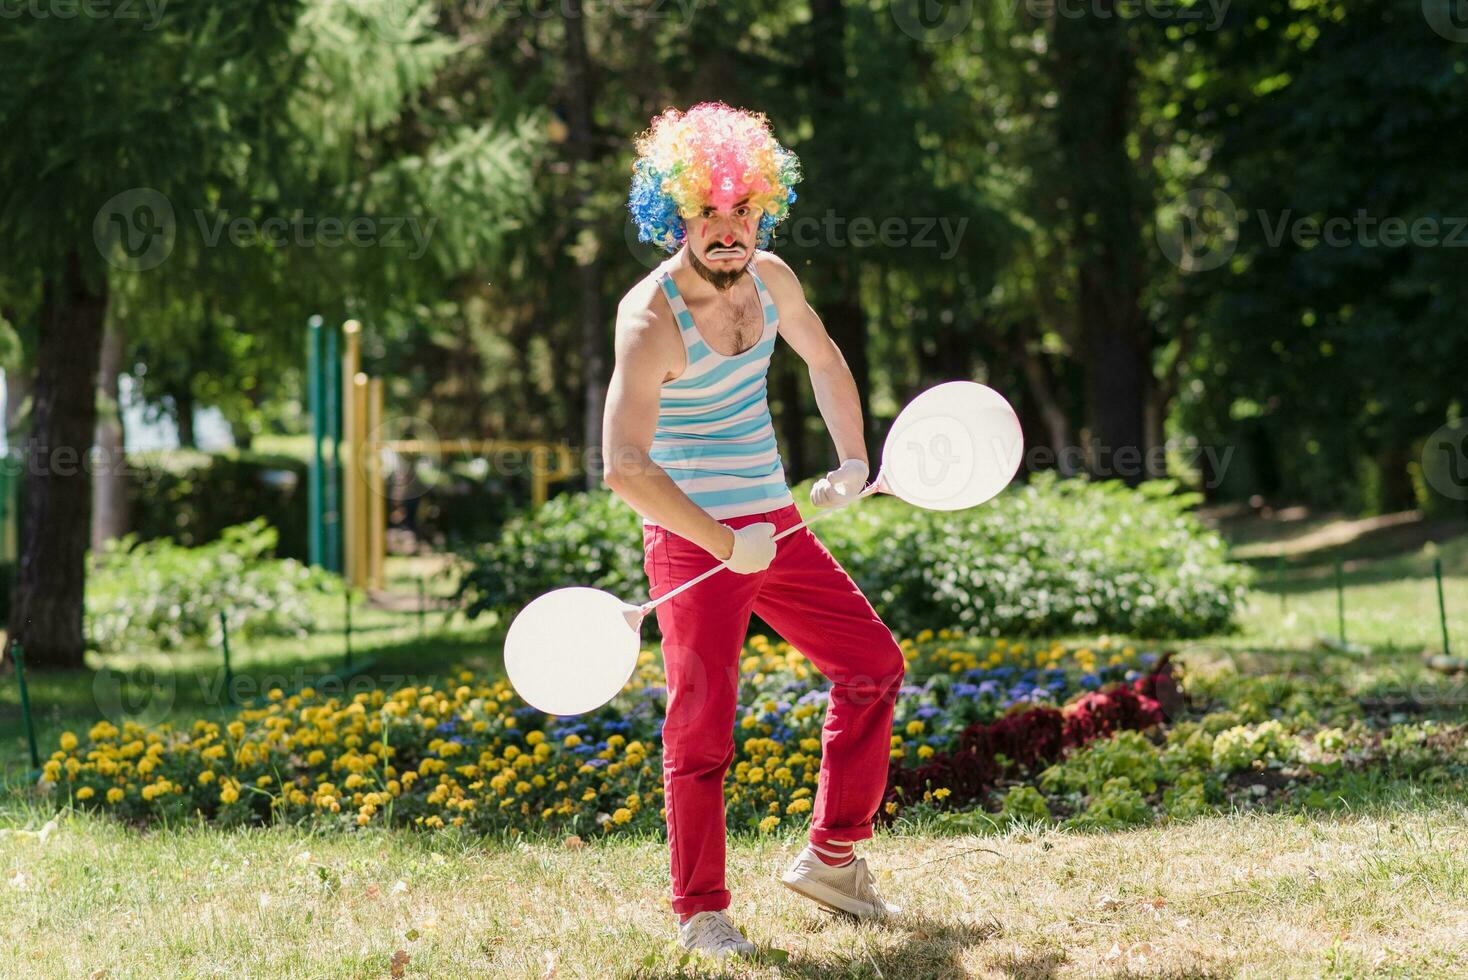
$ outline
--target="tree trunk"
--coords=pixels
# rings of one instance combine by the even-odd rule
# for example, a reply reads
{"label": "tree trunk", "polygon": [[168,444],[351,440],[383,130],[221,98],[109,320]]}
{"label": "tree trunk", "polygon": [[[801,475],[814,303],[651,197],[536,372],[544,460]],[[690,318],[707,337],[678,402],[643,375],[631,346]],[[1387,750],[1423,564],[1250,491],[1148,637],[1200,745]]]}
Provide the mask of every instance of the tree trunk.
{"label": "tree trunk", "polygon": [[1145,478],[1150,479],[1165,479],[1168,474],[1166,454],[1166,432],[1165,427],[1168,408],[1167,392],[1162,386],[1150,382],[1147,387],[1145,410]]}
{"label": "tree trunk", "polygon": [[[853,130],[859,127],[858,109],[847,100],[847,55],[845,45],[847,14],[843,0],[812,0],[809,33],[812,42],[803,72],[810,81],[812,136],[806,173],[824,182],[822,188],[810,196],[818,214],[830,206],[838,216],[847,218],[858,212],[841,194],[842,173],[859,154],[852,142]],[[828,332],[844,356],[855,379],[868,445],[876,430],[871,414],[866,320],[858,298],[858,263],[849,242],[841,247],[829,241],[815,274],[817,309]]]}
{"label": "tree trunk", "polygon": [[178,440],[180,448],[193,449],[197,447],[194,419],[195,400],[191,391],[186,389],[173,394],[173,399]]}
{"label": "tree trunk", "polygon": [[90,528],[92,481],[85,468],[96,426],[96,383],[107,301],[105,287],[96,291],[84,281],[79,255],[74,251],[67,256],[62,271],[44,284],[36,362],[31,437],[23,447],[25,492],[23,543],[13,597],[9,634],[12,641],[23,643],[29,663],[42,668],[81,668],[84,664],[83,614],[86,552]]}
{"label": "tree trunk", "polygon": [[[587,238],[596,234],[589,216],[592,175],[597,154],[592,126],[593,98],[590,57],[586,46],[582,0],[566,0],[563,19],[566,36],[569,142],[573,160],[576,206],[574,228],[579,302],[583,397],[583,440],[587,456],[600,450],[602,439],[602,420],[607,390],[607,328],[602,302],[599,244],[587,248]],[[585,484],[589,490],[601,486],[601,466],[585,466]]]}
{"label": "tree trunk", "polygon": [[24,414],[26,399],[31,396],[33,385],[30,373],[21,369],[6,373],[6,390],[5,423],[7,438],[7,445],[13,446],[24,439],[25,429],[29,423],[29,414]]}
{"label": "tree trunk", "polygon": [[1043,351],[1029,349],[1028,345],[1022,342],[1017,345],[1020,349],[1020,357],[1028,388],[1043,418],[1055,459],[1056,469],[1062,477],[1076,476],[1079,461],[1072,449],[1075,443],[1070,421],[1055,392],[1052,373]]}
{"label": "tree trunk", "polygon": [[119,388],[119,378],[126,351],[125,329],[114,321],[105,328],[100,355],[97,382],[99,396],[95,441],[99,457],[93,476],[94,507],[91,532],[91,548],[99,552],[107,541],[123,536],[129,529],[129,485],[126,474],[125,443]]}
{"label": "tree trunk", "polygon": [[1056,17],[1054,23],[1054,61],[1059,99],[1057,121],[1063,191],[1070,204],[1078,283],[1078,314],[1084,362],[1087,418],[1093,444],[1090,453],[1092,472],[1101,477],[1117,477],[1134,486],[1144,475],[1146,394],[1151,378],[1146,320],[1140,304],[1142,257],[1134,165],[1126,149],[1134,117],[1135,98],[1132,60],[1126,19],[1118,17],[1114,0],[1097,0],[1106,16]]}

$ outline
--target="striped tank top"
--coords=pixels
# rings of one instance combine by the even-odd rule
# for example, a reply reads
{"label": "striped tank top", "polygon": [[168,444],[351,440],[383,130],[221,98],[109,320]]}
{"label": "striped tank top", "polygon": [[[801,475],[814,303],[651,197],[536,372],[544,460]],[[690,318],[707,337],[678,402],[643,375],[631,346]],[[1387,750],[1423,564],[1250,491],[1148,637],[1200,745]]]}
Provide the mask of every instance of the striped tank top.
{"label": "striped tank top", "polygon": [[706,345],[669,271],[661,272],[658,282],[672,309],[687,355],[687,367],[679,377],[662,385],[658,423],[649,455],[694,503],[719,520],[777,509],[793,503],[776,443],[767,397],[767,374],[777,335],[778,317],[774,301],[751,266],[750,271],[763,313],[763,329],[757,344],[741,354],[726,357]]}

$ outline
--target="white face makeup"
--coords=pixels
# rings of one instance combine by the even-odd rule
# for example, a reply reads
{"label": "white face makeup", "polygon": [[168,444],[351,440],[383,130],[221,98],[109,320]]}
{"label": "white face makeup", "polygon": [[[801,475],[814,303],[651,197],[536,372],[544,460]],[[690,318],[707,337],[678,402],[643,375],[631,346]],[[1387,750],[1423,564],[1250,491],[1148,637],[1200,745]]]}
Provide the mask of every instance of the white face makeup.
{"label": "white face makeup", "polygon": [[761,211],[746,200],[723,210],[706,205],[697,215],[684,217],[687,228],[687,245],[695,268],[718,288],[726,288],[738,279],[754,256]]}

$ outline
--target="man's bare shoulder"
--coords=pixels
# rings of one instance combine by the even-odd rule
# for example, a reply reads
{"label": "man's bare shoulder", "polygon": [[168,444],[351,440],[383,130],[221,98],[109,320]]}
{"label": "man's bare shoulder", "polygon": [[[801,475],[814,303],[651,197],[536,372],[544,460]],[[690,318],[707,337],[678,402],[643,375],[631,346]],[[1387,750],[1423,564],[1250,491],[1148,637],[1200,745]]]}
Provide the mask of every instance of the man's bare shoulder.
{"label": "man's bare shoulder", "polygon": [[678,351],[678,336],[671,307],[658,282],[655,270],[637,282],[619,301],[616,319],[616,344],[619,352],[632,348],[655,350],[665,361]]}
{"label": "man's bare shoulder", "polygon": [[756,272],[767,287],[777,299],[788,296],[793,298],[803,296],[803,290],[795,272],[784,260],[774,253],[766,250],[757,250],[753,262]]}
{"label": "man's bare shoulder", "polygon": [[655,325],[660,319],[671,318],[671,308],[659,284],[657,272],[653,271],[638,281],[618,302],[617,319],[619,330],[624,322],[632,328],[644,328]]}

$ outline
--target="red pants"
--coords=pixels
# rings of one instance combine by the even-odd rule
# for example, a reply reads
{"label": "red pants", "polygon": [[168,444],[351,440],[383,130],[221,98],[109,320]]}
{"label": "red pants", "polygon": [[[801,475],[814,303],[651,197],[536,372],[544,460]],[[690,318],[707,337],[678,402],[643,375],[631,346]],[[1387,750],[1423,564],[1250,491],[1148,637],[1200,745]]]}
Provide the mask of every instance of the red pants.
{"label": "red pants", "polygon": [[[680,915],[726,908],[731,900],[725,878],[726,825],[724,779],[733,760],[739,661],[752,610],[796,648],[832,683],[822,737],[821,771],[812,811],[811,842],[867,840],[887,782],[894,702],[906,668],[899,645],[852,580],[810,531],[804,529],[778,542],[776,558],[765,571],[746,575],[723,571],[657,608],[669,699],[663,732],[665,808],[670,849],[674,911]],[[662,527],[644,526],[645,567],[654,599],[718,563],[709,552]],[[768,520],[780,531],[800,521],[798,510],[791,504],[778,510],[726,520],[731,528]]]}

